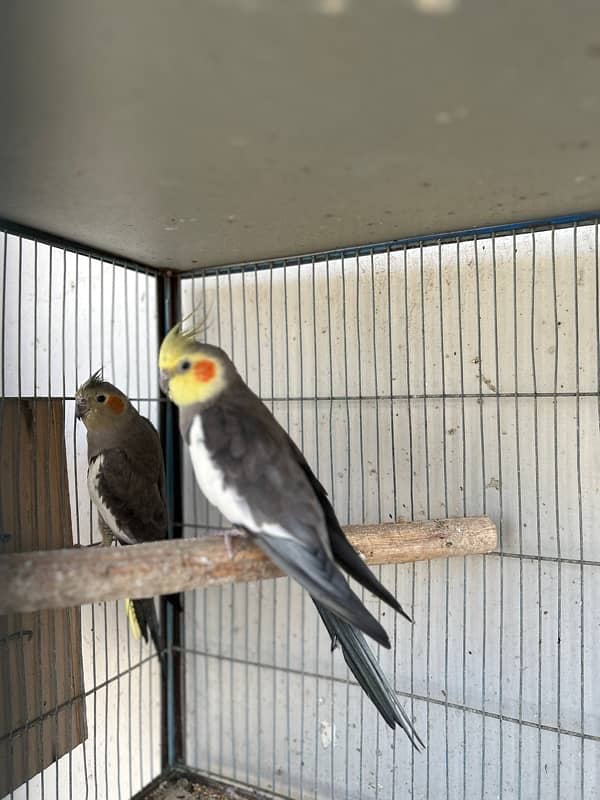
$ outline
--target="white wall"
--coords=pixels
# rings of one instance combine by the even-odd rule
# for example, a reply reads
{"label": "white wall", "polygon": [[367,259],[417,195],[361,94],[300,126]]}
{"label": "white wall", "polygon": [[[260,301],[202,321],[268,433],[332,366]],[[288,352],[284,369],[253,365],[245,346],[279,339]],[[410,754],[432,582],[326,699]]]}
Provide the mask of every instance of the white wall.
{"label": "white wall", "polygon": [[[46,246],[23,240],[20,251],[18,238],[0,234],[0,264],[7,264],[2,285],[3,378],[4,396],[65,396],[65,426],[74,540],[82,545],[99,538],[87,491],[86,478],[87,463],[84,427],[74,419],[74,394],[78,385],[102,365],[105,377],[127,392],[141,412],[157,424],[158,412],[156,370],[157,337],[155,280],[150,276]],[[88,734],[86,742],[10,795],[17,800],[23,798],[112,800],[129,797],[160,772],[159,668],[152,649],[129,638],[123,603],[97,603],[82,608],[82,643]]]}
{"label": "white wall", "polygon": [[[298,443],[331,495],[342,524],[488,513],[499,526],[500,555],[381,568],[382,579],[415,618],[412,628],[366,594],[365,601],[391,633],[394,649],[379,656],[429,749],[414,756],[403,734],[393,735],[348,676],[340,653],[330,654],[327,636],[304,593],[287,579],[200,591],[186,597],[188,760],[193,766],[294,797],[379,798],[591,798],[600,795],[600,611],[599,401],[597,229],[589,227],[425,247],[386,255],[210,277],[184,282],[184,312],[205,295],[212,322],[207,340],[220,343]],[[187,465],[184,516],[191,526],[220,522],[195,488]]]}

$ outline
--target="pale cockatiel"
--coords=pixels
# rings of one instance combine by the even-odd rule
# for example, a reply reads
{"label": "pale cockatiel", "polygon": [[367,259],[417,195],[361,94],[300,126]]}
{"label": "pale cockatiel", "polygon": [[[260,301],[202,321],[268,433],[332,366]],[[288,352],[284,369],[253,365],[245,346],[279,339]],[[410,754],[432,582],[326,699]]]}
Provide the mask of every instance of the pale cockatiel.
{"label": "pale cockatiel", "polygon": [[[165,481],[162,450],[158,434],[149,420],[139,414],[125,394],[113,385],[103,380],[99,371],[79,388],[76,395],[76,415],[84,424],[87,430],[88,456],[88,488],[91,499],[97,509],[103,544],[110,545],[114,539],[125,546],[167,538],[168,517],[165,495]],[[139,638],[140,632],[147,643],[149,632],[162,662],[164,649],[154,602],[152,598],[126,600],[127,613],[134,635]]]}
{"label": "pale cockatiel", "polygon": [[235,526],[249,533],[256,543],[280,568],[293,577],[309,592],[331,636],[333,648],[340,643],[347,665],[390,727],[397,725],[403,728],[416,748],[423,744],[360,631],[389,649],[390,643],[386,632],[350,588],[339,567],[343,567],[354,578],[397,611],[407,616],[393,596],[384,588],[349,543],[338,522],[326,493],[297,447],[266,407],[242,380],[228,356],[221,349],[197,341],[200,329],[183,334],[178,324],[165,338],[160,349],[159,360],[161,388],[179,408],[181,434],[188,446],[197,482],[206,497]]}

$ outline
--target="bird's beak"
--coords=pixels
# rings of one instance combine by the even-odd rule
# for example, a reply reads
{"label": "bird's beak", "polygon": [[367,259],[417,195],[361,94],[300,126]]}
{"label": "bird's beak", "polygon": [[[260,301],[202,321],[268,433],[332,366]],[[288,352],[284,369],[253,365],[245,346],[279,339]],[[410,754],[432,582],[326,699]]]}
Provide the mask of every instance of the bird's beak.
{"label": "bird's beak", "polygon": [[159,384],[161,389],[164,394],[168,395],[169,387],[169,375],[167,371],[161,369],[159,372]]}
{"label": "bird's beak", "polygon": [[78,419],[83,420],[86,415],[89,411],[89,405],[86,399],[80,396],[76,396],[76,403],[75,414]]}

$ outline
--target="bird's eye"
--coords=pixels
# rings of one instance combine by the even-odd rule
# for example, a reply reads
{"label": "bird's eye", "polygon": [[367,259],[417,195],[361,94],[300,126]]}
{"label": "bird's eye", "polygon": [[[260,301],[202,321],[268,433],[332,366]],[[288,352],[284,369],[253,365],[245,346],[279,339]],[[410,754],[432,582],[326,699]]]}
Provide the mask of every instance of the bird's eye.
{"label": "bird's eye", "polygon": [[180,362],[179,366],[179,370],[180,372],[184,372],[188,371],[191,367],[191,362],[187,359]]}
{"label": "bird's eye", "polygon": [[106,400],[106,396],[102,394],[100,394],[96,396],[96,398],[97,402],[102,403],[104,403]]}

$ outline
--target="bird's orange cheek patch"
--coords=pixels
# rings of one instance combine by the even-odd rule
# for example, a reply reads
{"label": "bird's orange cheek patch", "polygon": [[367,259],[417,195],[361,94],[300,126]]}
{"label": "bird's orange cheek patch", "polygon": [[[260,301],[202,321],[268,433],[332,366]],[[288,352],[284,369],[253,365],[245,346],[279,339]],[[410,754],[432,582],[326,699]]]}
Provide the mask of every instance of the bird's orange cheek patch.
{"label": "bird's orange cheek patch", "polygon": [[125,405],[123,400],[117,396],[113,395],[108,397],[107,403],[113,412],[119,414],[123,412]]}
{"label": "bird's orange cheek patch", "polygon": [[216,366],[214,362],[208,359],[201,359],[195,363],[193,370],[195,378],[201,382],[208,382],[212,381],[216,374]]}

